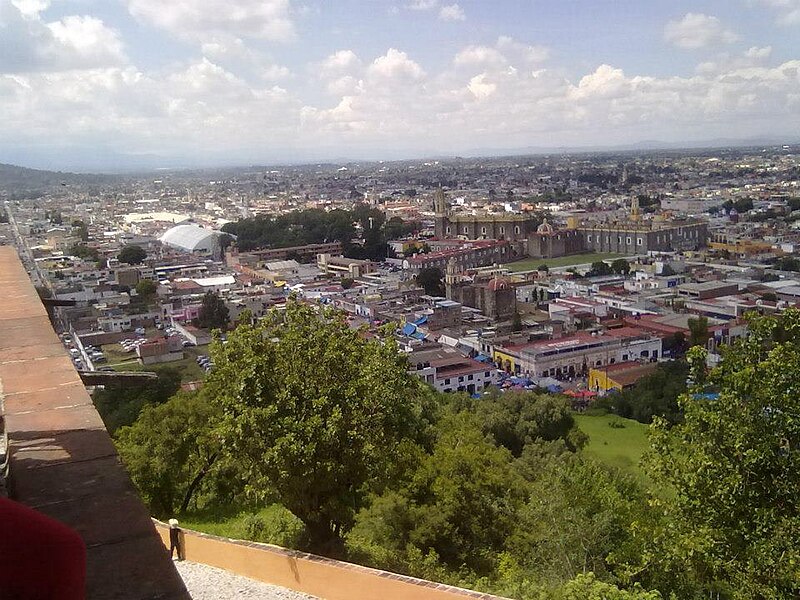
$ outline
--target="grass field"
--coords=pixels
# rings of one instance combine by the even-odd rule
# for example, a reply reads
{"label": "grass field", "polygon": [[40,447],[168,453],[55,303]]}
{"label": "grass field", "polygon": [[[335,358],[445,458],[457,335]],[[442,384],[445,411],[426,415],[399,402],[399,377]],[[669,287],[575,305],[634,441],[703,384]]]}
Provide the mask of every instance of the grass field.
{"label": "grass field", "polygon": [[[289,547],[296,546],[298,537],[302,530],[302,523],[287,510],[277,504],[258,509],[232,507],[210,511],[189,512],[181,517],[180,524],[185,528],[223,537],[237,539],[249,539]],[[259,525],[253,526],[253,519],[260,520]]]}
{"label": "grass field", "polygon": [[[576,414],[575,419],[580,429],[589,436],[589,441],[584,450],[587,456],[591,456],[608,465],[616,467],[633,475],[640,479],[643,483],[647,483],[647,478],[639,464],[642,454],[649,448],[647,437],[648,426],[630,419],[625,419],[615,415],[593,416]],[[616,423],[616,427],[609,424]]]}
{"label": "grass field", "polygon": [[542,264],[546,265],[550,268],[565,267],[582,264],[586,264],[603,260],[612,260],[618,258],[624,255],[609,253],[585,253],[549,259],[537,259],[533,258],[502,265],[514,272],[537,269]]}

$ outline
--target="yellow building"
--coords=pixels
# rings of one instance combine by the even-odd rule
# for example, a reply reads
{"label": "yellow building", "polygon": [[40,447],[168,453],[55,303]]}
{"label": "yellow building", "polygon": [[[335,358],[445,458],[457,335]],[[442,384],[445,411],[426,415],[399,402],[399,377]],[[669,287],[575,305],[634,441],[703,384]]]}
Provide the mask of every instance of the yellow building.
{"label": "yellow building", "polygon": [[658,363],[624,362],[590,369],[589,376],[589,390],[601,393],[606,393],[612,390],[621,391],[632,386],[642,378],[651,373],[656,369]]}

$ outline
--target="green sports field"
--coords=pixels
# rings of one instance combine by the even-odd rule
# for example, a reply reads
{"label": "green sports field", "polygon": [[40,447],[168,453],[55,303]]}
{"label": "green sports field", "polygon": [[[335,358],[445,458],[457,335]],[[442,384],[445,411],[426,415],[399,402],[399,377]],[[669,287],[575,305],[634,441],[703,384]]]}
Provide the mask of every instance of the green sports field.
{"label": "green sports field", "polygon": [[[585,454],[611,466],[617,467],[637,477],[643,482],[647,482],[646,477],[639,464],[642,455],[649,447],[647,437],[648,426],[630,419],[625,419],[615,415],[593,416],[576,414],[575,419],[580,429],[589,436],[589,441],[584,450]],[[615,423],[616,427],[609,425]]]}
{"label": "green sports field", "polygon": [[604,260],[611,260],[622,257],[624,255],[611,253],[585,253],[549,259],[527,259],[503,265],[514,272],[532,270],[536,269],[541,265],[546,265],[550,268],[565,267],[582,264],[589,264],[593,262]]}

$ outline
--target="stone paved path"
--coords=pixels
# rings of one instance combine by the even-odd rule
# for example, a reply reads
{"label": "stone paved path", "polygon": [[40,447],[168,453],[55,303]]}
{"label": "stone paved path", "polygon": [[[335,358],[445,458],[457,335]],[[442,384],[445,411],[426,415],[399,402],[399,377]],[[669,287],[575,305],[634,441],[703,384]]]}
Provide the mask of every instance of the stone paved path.
{"label": "stone paved path", "polygon": [[264,600],[318,600],[312,596],[270,585],[231,573],[227,571],[201,564],[188,561],[181,561],[175,563],[178,570],[193,600],[233,600],[242,598]]}

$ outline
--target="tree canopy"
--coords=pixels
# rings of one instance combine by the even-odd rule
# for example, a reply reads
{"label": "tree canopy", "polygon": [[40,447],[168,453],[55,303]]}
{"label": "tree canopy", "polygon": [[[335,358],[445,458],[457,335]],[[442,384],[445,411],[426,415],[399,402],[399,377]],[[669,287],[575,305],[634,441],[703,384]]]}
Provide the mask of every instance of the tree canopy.
{"label": "tree canopy", "polygon": [[132,265],[137,265],[142,263],[147,257],[147,252],[139,246],[135,245],[125,245],[120,251],[117,256],[117,257],[120,262]]}
{"label": "tree canopy", "polygon": [[343,534],[351,528],[355,514],[364,503],[368,491],[383,482],[402,453],[403,443],[414,435],[420,412],[418,397],[422,384],[406,372],[405,360],[392,340],[374,341],[349,328],[343,314],[329,310],[323,312],[290,299],[284,313],[274,312],[256,325],[242,325],[230,334],[225,345],[215,341],[211,352],[216,366],[206,383],[224,410],[224,436],[236,456],[244,463],[252,486],[273,489],[281,502],[307,526],[310,550],[325,554],[341,554]]}
{"label": "tree canopy", "polygon": [[221,455],[221,441],[214,431],[214,423],[219,417],[219,409],[201,393],[180,393],[162,405],[146,405],[137,421],[133,425],[120,428],[117,437],[117,447],[132,478],[154,514],[162,518],[173,515],[176,510],[185,512],[194,496],[199,492],[215,468],[222,464]]}
{"label": "tree canopy", "polygon": [[216,292],[208,291],[204,296],[202,302],[201,307],[195,324],[199,327],[211,330],[215,329],[226,330],[228,326],[230,318],[230,313],[223,299]]}
{"label": "tree canopy", "polygon": [[[800,397],[795,389],[800,377],[800,311],[792,308],[779,317],[750,317],[750,336],[723,351],[723,361],[707,374],[705,349],[696,346],[689,353],[694,385],[690,393],[680,397],[685,422],[672,428],[662,419],[655,419],[653,435],[652,473],[674,491],[674,499],[667,503],[668,525],[654,539],[661,544],[659,550],[643,553],[653,561],[645,566],[670,573],[686,586],[688,580],[707,594],[717,593],[726,598],[796,598],[800,593]],[[710,388],[719,394],[711,401],[699,393]],[[669,569],[658,565],[659,561],[670,561]]]}
{"label": "tree canopy", "polygon": [[426,294],[433,296],[444,296],[445,290],[442,279],[443,279],[442,271],[436,267],[428,267],[420,270],[416,277],[417,284],[424,289]]}

